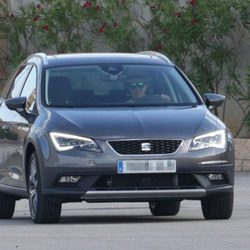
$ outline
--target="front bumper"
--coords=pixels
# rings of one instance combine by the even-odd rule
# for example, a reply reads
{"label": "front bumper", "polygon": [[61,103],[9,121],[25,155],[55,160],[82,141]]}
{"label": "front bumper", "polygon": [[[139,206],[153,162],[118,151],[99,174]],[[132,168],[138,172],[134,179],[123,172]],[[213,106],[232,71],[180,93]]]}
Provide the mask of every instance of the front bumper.
{"label": "front bumper", "polygon": [[[228,148],[227,151],[210,149],[199,152],[187,152],[191,141],[186,141],[176,153],[172,155],[147,155],[137,156],[116,155],[105,143],[105,147],[104,153],[96,153],[75,151],[51,154],[47,161],[44,161],[44,157],[40,154],[42,187],[42,193],[62,202],[82,201],[83,200],[90,202],[148,201],[156,200],[173,199],[179,200],[186,199],[201,199],[205,197],[233,192],[234,178],[233,149]],[[176,173],[117,174],[117,162],[120,160],[127,160],[132,158],[137,160],[146,159],[175,159],[177,166]],[[63,176],[81,176],[80,181],[74,184],[60,183],[57,181]],[[220,174],[224,177],[222,181],[209,181],[208,174]]]}
{"label": "front bumper", "polygon": [[[168,174],[124,174],[120,175],[116,173],[106,173],[98,174],[88,173],[88,174],[76,173],[81,176],[80,182],[74,183],[58,183],[57,181],[52,185],[46,188],[44,188],[43,193],[61,202],[85,201],[90,202],[121,202],[148,201],[170,199],[180,200],[187,199],[191,199],[198,200],[208,196],[222,195],[226,193],[233,192],[234,187],[230,180],[232,177],[232,166],[215,171],[216,170],[196,171],[196,173],[191,172]],[[208,177],[209,173],[219,173],[224,176],[222,181],[210,181]],[[68,175],[75,175],[76,172],[68,172]]]}

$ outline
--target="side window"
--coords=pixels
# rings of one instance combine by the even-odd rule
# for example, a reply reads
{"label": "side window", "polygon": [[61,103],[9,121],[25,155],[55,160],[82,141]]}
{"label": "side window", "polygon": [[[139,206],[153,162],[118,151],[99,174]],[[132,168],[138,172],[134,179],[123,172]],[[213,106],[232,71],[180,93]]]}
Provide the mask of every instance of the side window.
{"label": "side window", "polygon": [[20,93],[23,86],[23,84],[27,77],[29,73],[32,66],[30,65],[24,65],[18,70],[14,78],[14,79],[11,84],[11,87],[8,94],[7,98],[11,98],[18,97]]}
{"label": "side window", "polygon": [[31,112],[35,110],[36,92],[36,83],[37,73],[36,68],[34,65],[27,79],[23,88],[20,96],[26,97],[27,98],[26,109]]}

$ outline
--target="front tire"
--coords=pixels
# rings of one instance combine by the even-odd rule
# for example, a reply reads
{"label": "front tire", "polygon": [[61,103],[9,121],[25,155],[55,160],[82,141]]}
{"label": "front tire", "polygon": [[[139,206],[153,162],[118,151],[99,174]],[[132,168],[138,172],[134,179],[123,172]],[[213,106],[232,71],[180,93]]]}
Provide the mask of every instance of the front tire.
{"label": "front tire", "polygon": [[0,219],[11,219],[13,216],[15,208],[15,204],[16,200],[12,196],[5,194],[0,193]]}
{"label": "front tire", "polygon": [[31,155],[29,163],[28,176],[29,205],[31,217],[34,223],[55,223],[59,221],[61,213],[61,203],[58,203],[54,202],[44,195],[42,194],[41,189],[41,180],[39,172],[39,165],[36,153],[35,152],[31,154]]}
{"label": "front tire", "polygon": [[172,216],[177,215],[180,209],[180,203],[182,202],[178,201],[169,200],[165,200],[163,201],[159,201],[149,202],[149,207],[152,214],[152,215],[157,216]]}
{"label": "front tire", "polygon": [[228,219],[231,217],[233,210],[234,193],[232,192],[233,193],[224,194],[224,195],[206,198],[202,200],[201,201],[202,210],[204,218],[208,220],[218,219],[219,220]]}

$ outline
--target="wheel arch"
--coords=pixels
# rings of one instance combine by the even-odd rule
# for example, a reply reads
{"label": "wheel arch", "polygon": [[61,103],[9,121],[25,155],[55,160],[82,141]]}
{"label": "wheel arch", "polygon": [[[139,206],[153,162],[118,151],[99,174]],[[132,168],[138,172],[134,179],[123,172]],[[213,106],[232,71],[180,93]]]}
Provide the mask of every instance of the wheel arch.
{"label": "wheel arch", "polygon": [[[33,135],[32,137],[29,137],[29,140],[28,138],[25,145],[24,158],[24,164],[23,162],[24,168],[25,178],[26,188],[28,188],[28,182],[27,184],[28,179],[28,175],[29,163],[30,158],[33,152],[37,152],[36,153],[39,163],[40,166],[44,163],[42,163],[43,156],[42,158],[42,153],[40,144],[37,138]],[[41,174],[42,169],[40,168],[39,169],[39,173]]]}

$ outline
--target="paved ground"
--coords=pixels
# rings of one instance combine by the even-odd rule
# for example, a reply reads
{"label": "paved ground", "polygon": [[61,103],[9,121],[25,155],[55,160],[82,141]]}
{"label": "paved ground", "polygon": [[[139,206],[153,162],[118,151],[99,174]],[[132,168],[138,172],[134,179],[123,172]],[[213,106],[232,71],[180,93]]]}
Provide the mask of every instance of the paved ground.
{"label": "paved ground", "polygon": [[236,177],[235,200],[235,204],[233,217],[229,220],[223,221],[205,221],[202,215],[199,201],[185,201],[182,203],[181,210],[178,216],[170,217],[160,217],[156,218],[151,215],[146,203],[136,203],[132,204],[128,203],[90,204],[86,203],[66,204],[63,207],[62,219],[59,224],[53,225],[36,225],[32,223],[30,219],[26,200],[18,202],[15,214],[13,220],[4,220],[0,221],[0,250],[17,249],[29,250],[62,249],[72,250],[91,249],[113,249],[117,250],[128,249],[192,249],[233,250],[250,249],[250,173],[237,173]]}

